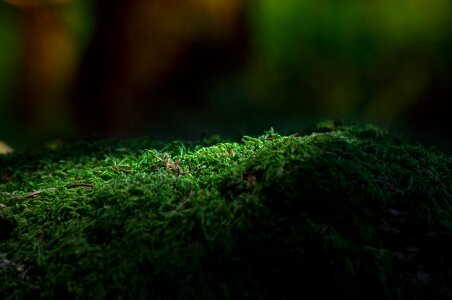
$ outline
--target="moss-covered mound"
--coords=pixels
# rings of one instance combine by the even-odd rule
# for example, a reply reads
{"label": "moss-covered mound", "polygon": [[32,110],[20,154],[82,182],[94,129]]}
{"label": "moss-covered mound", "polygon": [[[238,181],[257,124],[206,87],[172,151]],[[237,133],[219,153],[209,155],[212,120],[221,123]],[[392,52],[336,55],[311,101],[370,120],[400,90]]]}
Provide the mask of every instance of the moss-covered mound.
{"label": "moss-covered mound", "polygon": [[452,297],[452,235],[451,158],[433,149],[408,145],[369,125],[341,125],[329,123],[305,135],[282,136],[272,131],[258,138],[244,137],[241,141],[229,142],[213,139],[199,143],[158,143],[150,140],[132,141],[109,141],[71,145],[55,145],[42,151],[0,157],[0,298],[27,299],[260,299],[298,299],[314,291],[318,297],[329,294],[359,299],[378,298],[408,299]]}

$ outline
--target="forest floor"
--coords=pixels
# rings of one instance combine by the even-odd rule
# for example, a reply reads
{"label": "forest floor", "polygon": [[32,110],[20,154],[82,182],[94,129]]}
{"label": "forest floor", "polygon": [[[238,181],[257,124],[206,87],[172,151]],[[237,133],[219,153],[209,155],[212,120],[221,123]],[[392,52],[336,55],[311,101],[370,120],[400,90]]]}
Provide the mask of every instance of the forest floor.
{"label": "forest floor", "polygon": [[319,297],[330,295],[361,299],[414,299],[452,298],[452,158],[435,149],[406,143],[371,125],[325,122],[310,130],[285,136],[271,130],[259,137],[244,136],[241,140],[226,140],[216,137],[197,142],[161,142],[148,139],[129,141],[122,140],[72,144],[52,144],[45,148],[0,156],[0,299],[298,299],[313,292]]}

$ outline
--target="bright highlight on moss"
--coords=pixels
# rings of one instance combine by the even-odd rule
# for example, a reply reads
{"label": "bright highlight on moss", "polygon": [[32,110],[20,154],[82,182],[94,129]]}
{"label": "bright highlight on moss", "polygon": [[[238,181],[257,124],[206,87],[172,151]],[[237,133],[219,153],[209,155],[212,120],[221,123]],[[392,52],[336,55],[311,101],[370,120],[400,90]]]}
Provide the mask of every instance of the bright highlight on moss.
{"label": "bright highlight on moss", "polygon": [[328,121],[303,135],[282,136],[272,130],[257,138],[247,137],[235,142],[214,138],[197,143],[140,141],[104,141],[91,144],[63,145],[30,153],[16,153],[0,158],[0,299],[61,299],[65,298],[94,299],[287,299],[297,294],[299,299],[311,292],[362,299],[367,297],[406,299],[452,297],[452,235],[451,158],[435,150],[403,143],[371,125],[342,125]]}

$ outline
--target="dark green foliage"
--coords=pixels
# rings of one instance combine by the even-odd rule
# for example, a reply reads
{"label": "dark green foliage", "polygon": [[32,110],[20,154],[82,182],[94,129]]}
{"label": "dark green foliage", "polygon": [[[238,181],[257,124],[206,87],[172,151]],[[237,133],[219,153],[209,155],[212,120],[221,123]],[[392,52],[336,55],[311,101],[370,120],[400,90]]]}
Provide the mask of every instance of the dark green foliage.
{"label": "dark green foliage", "polygon": [[[327,121],[303,136],[283,136],[271,131],[258,138],[245,137],[240,142],[226,142],[216,139],[199,143],[157,143],[150,141],[114,141],[64,146],[27,154],[22,153],[0,158],[0,226],[0,298],[76,299],[238,299],[247,298],[281,299],[300,298],[312,291],[321,296],[330,294],[352,298],[389,298],[400,299],[452,297],[452,234],[451,159],[434,149],[408,145],[369,125],[344,125]],[[73,186],[80,183],[91,184],[96,186]]]}

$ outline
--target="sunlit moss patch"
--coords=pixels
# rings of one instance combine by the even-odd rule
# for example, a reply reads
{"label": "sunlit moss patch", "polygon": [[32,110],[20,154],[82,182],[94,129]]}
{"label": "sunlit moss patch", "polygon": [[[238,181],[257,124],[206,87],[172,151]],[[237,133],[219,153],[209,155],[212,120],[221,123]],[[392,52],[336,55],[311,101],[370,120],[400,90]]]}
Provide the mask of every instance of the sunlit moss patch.
{"label": "sunlit moss patch", "polygon": [[14,153],[0,158],[0,299],[63,299],[67,298],[98,299],[235,299],[249,298],[280,299],[299,298],[312,292],[320,296],[330,294],[355,298],[399,298],[452,297],[452,235],[451,158],[434,149],[406,144],[371,125],[341,125],[336,122],[325,122],[305,134],[281,135],[272,130],[259,137],[246,136],[236,142],[215,138],[198,142],[110,141],[55,146],[28,153]]}

